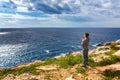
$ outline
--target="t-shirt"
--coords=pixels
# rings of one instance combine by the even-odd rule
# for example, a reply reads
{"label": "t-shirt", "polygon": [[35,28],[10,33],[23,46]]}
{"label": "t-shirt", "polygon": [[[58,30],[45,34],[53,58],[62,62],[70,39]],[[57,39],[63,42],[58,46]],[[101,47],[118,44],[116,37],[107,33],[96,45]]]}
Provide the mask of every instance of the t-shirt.
{"label": "t-shirt", "polygon": [[88,49],[89,44],[89,40],[90,40],[88,36],[88,38],[84,37],[82,40],[82,44],[81,42],[83,49]]}

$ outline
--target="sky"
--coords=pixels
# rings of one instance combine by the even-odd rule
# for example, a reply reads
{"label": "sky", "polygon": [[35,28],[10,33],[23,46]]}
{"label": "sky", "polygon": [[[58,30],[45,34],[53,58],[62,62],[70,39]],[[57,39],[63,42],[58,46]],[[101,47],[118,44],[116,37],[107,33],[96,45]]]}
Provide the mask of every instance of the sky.
{"label": "sky", "polygon": [[21,28],[38,27],[120,27],[120,0],[0,0],[0,28]]}

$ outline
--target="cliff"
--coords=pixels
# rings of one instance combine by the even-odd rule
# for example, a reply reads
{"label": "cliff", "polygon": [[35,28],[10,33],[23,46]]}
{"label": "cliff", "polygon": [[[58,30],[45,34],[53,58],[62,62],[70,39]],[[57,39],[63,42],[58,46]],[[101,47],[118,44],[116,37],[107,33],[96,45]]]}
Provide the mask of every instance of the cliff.
{"label": "cliff", "polygon": [[9,68],[4,69],[0,69],[0,79],[3,80],[120,80],[120,40],[117,40],[117,41],[102,43],[98,45],[98,47],[94,49],[89,51],[89,63],[87,67],[85,68],[80,66],[82,63],[82,58],[81,51],[73,52],[70,53],[66,55],[61,56],[57,56],[54,58],[49,58],[44,61],[40,61],[38,60],[34,62],[26,64],[24,64],[16,66]]}

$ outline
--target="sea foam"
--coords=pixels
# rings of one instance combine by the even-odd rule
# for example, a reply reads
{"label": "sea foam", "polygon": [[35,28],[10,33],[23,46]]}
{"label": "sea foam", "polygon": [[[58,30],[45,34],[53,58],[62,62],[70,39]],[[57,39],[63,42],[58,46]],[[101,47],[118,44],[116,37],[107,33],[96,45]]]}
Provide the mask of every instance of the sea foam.
{"label": "sea foam", "polygon": [[11,32],[0,32],[0,36],[1,35],[9,34]]}

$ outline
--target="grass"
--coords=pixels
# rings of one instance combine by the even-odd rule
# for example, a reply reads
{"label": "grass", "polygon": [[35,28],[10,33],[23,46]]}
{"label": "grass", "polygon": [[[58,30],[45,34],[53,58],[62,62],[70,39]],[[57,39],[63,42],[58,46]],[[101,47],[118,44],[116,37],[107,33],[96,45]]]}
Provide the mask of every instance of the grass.
{"label": "grass", "polygon": [[[66,56],[59,59],[52,58],[48,58],[43,62],[38,62],[34,64],[28,65],[30,66],[23,67],[19,69],[15,70],[15,69],[8,68],[6,69],[2,69],[0,72],[0,78],[5,76],[9,74],[19,75],[23,73],[29,73],[34,75],[38,75],[40,72],[44,72],[42,71],[38,72],[36,71],[36,67],[41,66],[50,65],[54,64],[60,66],[62,68],[68,68],[74,66],[74,65],[82,63],[82,56],[80,55],[76,56],[70,55],[72,54],[67,54]],[[92,58],[93,57],[98,55],[90,55],[89,58],[89,65],[94,67],[95,66],[103,66],[112,64],[120,61],[120,58],[117,56],[111,54],[115,51],[110,52],[112,53],[107,53],[105,54],[110,55],[111,58],[109,59],[104,59],[100,62],[94,62]],[[76,71],[80,72],[84,72],[85,71],[81,68],[77,68],[79,69]]]}
{"label": "grass", "polygon": [[78,67],[77,69],[76,67],[77,73],[80,73],[84,75],[86,74],[86,72],[85,68],[81,67]]}
{"label": "grass", "polygon": [[39,74],[39,72],[37,72],[34,66],[27,66],[29,67],[24,67],[20,69],[13,73],[16,75],[19,75],[23,73],[29,73],[35,75]]}
{"label": "grass", "polygon": [[0,70],[0,79],[3,77],[7,76],[7,75],[12,73],[16,70],[9,69],[11,68],[8,68]]}
{"label": "grass", "polygon": [[8,75],[9,74],[19,75],[23,73],[29,73],[34,75],[38,75],[40,73],[38,72],[37,72],[34,66],[31,65],[27,67],[23,67],[21,68],[16,70],[14,69],[9,68],[3,69],[0,71],[0,79]]}
{"label": "grass", "polygon": [[109,70],[105,70],[103,73],[104,77],[105,75],[105,80],[111,80],[116,77],[119,79],[120,79],[120,70],[115,71]]}
{"label": "grass", "polygon": [[36,71],[36,67],[41,66],[50,65],[54,64],[58,65],[62,68],[66,68],[74,66],[76,64],[80,64],[82,60],[82,56],[81,55],[75,56],[74,56],[70,54],[66,55],[66,57],[58,59],[52,58],[48,58],[43,62],[38,62],[34,64],[28,65],[30,66],[23,67],[19,69],[15,70],[17,69],[5,68],[7,69],[2,69],[0,72],[0,78],[2,78],[9,74],[19,75],[23,73],[29,73],[35,75],[39,75],[37,74],[41,73]]}
{"label": "grass", "polygon": [[98,49],[99,51],[104,50],[109,50],[109,48],[107,47],[103,48],[100,48]]}
{"label": "grass", "polygon": [[120,62],[120,57],[112,54],[114,53],[118,50],[111,50],[110,52],[104,53],[107,57],[107,55],[111,57],[110,58],[106,58],[104,59],[103,57],[101,62],[94,62],[93,57],[96,57],[102,55],[100,54],[94,54],[89,56],[89,65],[94,67],[95,66],[104,66],[112,64],[118,62]]}
{"label": "grass", "polygon": [[63,68],[67,68],[75,65],[76,64],[80,64],[82,61],[82,56],[81,55],[75,56],[74,56],[70,54],[69,54],[63,58],[59,59],[56,64],[60,65],[59,66]]}
{"label": "grass", "polygon": [[120,44],[117,43],[114,43],[110,45],[110,48],[113,50],[119,50],[120,48],[120,47],[118,47],[116,46]]}
{"label": "grass", "polygon": [[51,75],[50,74],[46,74],[45,79],[46,80],[51,80],[51,77],[50,79]]}

